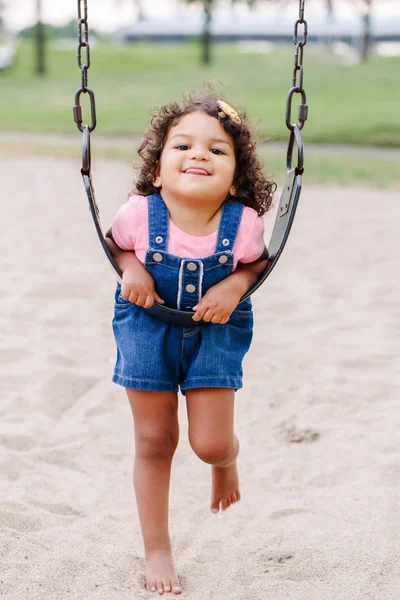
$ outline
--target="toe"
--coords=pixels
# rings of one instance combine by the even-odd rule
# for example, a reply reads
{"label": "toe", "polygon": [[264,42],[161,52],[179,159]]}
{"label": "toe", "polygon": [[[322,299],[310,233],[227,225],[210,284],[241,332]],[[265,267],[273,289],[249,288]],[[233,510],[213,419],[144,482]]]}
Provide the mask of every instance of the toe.
{"label": "toe", "polygon": [[170,592],[171,590],[171,585],[170,581],[167,581],[164,585],[164,591],[166,592]]}
{"label": "toe", "polygon": [[157,590],[157,585],[155,581],[153,581],[152,583],[151,581],[151,585],[150,588],[152,592],[158,591]]}
{"label": "toe", "polygon": [[227,508],[227,501],[228,500],[225,499],[221,500],[221,507],[222,511],[225,511]]}
{"label": "toe", "polygon": [[219,501],[215,502],[214,501],[211,505],[211,511],[214,513],[218,513],[219,511]]}
{"label": "toe", "polygon": [[179,583],[174,583],[172,587],[172,592],[175,594],[180,594],[182,593],[182,589]]}
{"label": "toe", "polygon": [[164,587],[163,582],[159,581],[157,586],[157,590],[160,595],[164,594]]}
{"label": "toe", "polygon": [[236,496],[236,493],[232,493],[231,496],[231,501],[232,505],[234,502],[235,504],[237,500]]}

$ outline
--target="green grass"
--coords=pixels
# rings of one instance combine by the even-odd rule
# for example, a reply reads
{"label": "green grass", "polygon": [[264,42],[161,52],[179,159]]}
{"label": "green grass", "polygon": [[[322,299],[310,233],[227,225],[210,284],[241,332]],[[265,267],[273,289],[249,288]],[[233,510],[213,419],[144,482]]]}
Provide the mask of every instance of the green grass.
{"label": "green grass", "polygon": [[[99,134],[141,135],[149,123],[149,115],[153,107],[180,97],[183,91],[200,87],[204,81],[212,81],[233,105],[245,106],[252,123],[257,124],[260,135],[265,138],[286,141],[285,108],[287,92],[291,85],[294,58],[292,48],[286,48],[271,54],[242,54],[234,45],[215,45],[213,65],[204,68],[199,62],[200,48],[194,43],[182,45],[155,45],[143,44],[124,46],[101,44],[92,47],[88,86],[95,91]],[[400,58],[371,58],[368,64],[347,66],[325,49],[306,46],[304,54],[304,86],[309,106],[309,119],[303,131],[304,142],[371,145],[400,147],[400,113],[398,109],[398,75],[400,68]],[[76,60],[76,47],[65,51],[52,43],[48,45],[48,75],[41,79],[34,76],[34,48],[29,41],[20,45],[15,68],[0,73],[0,130],[70,133],[77,132],[72,117],[75,91],[80,87],[80,74]],[[86,98],[81,95],[85,121],[90,117]],[[294,103],[291,120],[296,118],[297,108]],[[365,168],[365,176],[371,171]]]}

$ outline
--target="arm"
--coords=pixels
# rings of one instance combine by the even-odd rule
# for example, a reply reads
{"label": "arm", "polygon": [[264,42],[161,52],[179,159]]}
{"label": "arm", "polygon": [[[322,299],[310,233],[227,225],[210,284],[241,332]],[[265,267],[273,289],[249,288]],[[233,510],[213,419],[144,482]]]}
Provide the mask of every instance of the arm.
{"label": "arm", "polygon": [[115,242],[113,238],[111,228],[106,232],[105,240],[112,255],[122,272],[122,276],[121,295],[132,303],[145,308],[150,308],[156,301],[162,304],[165,303],[156,292],[154,286],[154,280],[142,264],[138,259],[133,251],[122,250]]}
{"label": "arm", "polygon": [[196,311],[192,319],[196,321],[203,319],[204,321],[223,324],[227,322],[231,314],[239,302],[241,297],[252,287],[262,273],[266,266],[269,254],[266,246],[261,256],[255,262],[238,264],[237,268],[233,273],[210,288],[197,305],[192,308]]}

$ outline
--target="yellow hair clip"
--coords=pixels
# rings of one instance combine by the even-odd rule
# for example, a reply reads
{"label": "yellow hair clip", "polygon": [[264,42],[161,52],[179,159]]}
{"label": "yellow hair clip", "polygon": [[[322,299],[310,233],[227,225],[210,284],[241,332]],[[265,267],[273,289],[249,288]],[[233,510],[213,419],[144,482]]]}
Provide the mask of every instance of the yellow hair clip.
{"label": "yellow hair clip", "polygon": [[227,117],[231,118],[235,123],[240,124],[241,124],[241,120],[238,114],[233,107],[232,107],[227,103],[225,101],[219,100],[218,99],[217,103],[219,107],[218,115],[222,118],[226,118]]}

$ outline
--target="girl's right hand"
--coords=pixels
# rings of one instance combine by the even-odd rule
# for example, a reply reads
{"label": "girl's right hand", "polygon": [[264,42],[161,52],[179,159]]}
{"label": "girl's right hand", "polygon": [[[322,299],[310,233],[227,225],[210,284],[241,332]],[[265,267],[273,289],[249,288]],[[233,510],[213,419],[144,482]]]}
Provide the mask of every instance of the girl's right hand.
{"label": "girl's right hand", "polygon": [[156,301],[163,305],[164,303],[163,299],[156,293],[154,285],[154,279],[142,265],[124,270],[122,278],[121,291],[121,295],[132,303],[145,308],[150,308]]}

